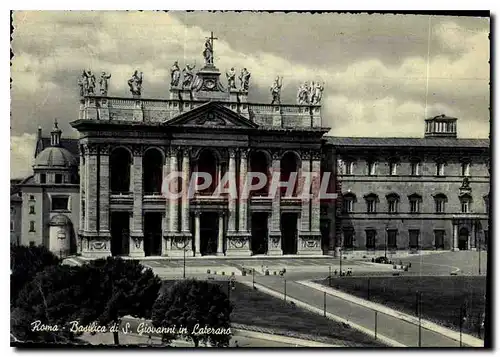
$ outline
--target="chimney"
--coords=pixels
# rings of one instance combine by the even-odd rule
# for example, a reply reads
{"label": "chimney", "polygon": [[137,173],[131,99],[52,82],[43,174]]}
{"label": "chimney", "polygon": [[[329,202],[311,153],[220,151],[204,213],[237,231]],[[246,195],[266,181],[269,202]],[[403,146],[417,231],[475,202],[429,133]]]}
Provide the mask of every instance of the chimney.
{"label": "chimney", "polygon": [[42,128],[39,124],[37,132],[37,138],[39,141],[42,137]]}

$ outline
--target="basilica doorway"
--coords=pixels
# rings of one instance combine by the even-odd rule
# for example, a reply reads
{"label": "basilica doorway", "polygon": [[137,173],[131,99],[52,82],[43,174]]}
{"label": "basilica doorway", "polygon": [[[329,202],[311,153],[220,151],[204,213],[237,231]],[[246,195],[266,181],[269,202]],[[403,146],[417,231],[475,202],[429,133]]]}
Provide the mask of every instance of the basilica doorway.
{"label": "basilica doorway", "polygon": [[162,213],[158,212],[148,212],[144,214],[144,248],[145,256],[160,256],[162,248]]}
{"label": "basilica doorway", "polygon": [[264,212],[256,212],[252,214],[251,221],[251,247],[253,255],[262,254],[267,254],[268,248],[268,213]]}
{"label": "basilica doorway", "polygon": [[297,254],[297,229],[298,213],[283,213],[281,216],[281,232],[282,250],[284,255]]}
{"label": "basilica doorway", "polygon": [[461,250],[468,250],[469,231],[466,227],[462,227],[459,231],[458,244],[458,248]]}
{"label": "basilica doorway", "polygon": [[111,252],[112,256],[124,256],[129,255],[130,233],[129,225],[130,213],[128,212],[111,212]]}
{"label": "basilica doorway", "polygon": [[216,255],[217,251],[218,233],[218,224],[219,220],[217,212],[202,212],[200,218],[200,251],[201,255]]}

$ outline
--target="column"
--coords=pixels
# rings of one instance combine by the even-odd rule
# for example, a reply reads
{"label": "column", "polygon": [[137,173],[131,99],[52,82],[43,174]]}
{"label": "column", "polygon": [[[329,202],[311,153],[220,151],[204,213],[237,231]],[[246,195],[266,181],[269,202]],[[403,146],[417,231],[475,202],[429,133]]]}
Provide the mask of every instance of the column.
{"label": "column", "polygon": [[97,229],[97,209],[96,205],[98,192],[97,191],[97,145],[88,145],[88,151],[89,153],[87,163],[87,191],[86,189],[87,196],[86,205],[87,213],[86,217],[87,223],[87,231],[96,233]]}
{"label": "column", "polygon": [[470,236],[468,240],[468,249],[476,250],[476,224],[473,220],[471,223],[471,231]]}
{"label": "column", "polygon": [[[303,174],[310,175],[311,170],[310,153],[305,151],[301,156],[301,169],[299,170],[297,180],[302,183],[302,193],[301,191],[302,198],[300,228],[299,230],[303,232],[308,232],[311,230],[310,223],[310,206],[311,200],[309,197],[311,190],[311,183],[310,178],[306,178]],[[298,239],[296,244],[299,244],[298,250],[300,250],[300,239]]]}
{"label": "column", "polygon": [[454,223],[453,226],[453,239],[452,250],[454,251],[458,251],[458,224]]}
{"label": "column", "polygon": [[[236,198],[232,194],[228,194],[228,208],[229,212],[228,217],[228,234],[234,234],[236,230]],[[229,151],[229,166],[228,170],[229,180],[233,182],[229,184],[235,184],[236,180],[235,174],[236,172],[236,165],[235,158],[236,154],[234,149],[230,148]]]}
{"label": "column", "polygon": [[[169,197],[171,198],[168,200],[170,217],[169,218],[169,225],[170,223],[169,232],[173,233],[178,231],[178,199],[174,197]],[[178,163],[177,158],[178,148],[172,148],[170,152],[170,173],[174,173],[178,171]],[[173,183],[177,182],[177,179],[170,179],[169,189],[172,196],[178,192],[178,187]]]}
{"label": "column", "polygon": [[[280,192],[279,188],[275,191],[270,193],[272,196],[272,209],[268,224],[269,228],[268,255],[282,255],[281,242],[281,236],[280,223],[281,219],[280,214]],[[271,176],[272,180],[279,178],[280,170],[280,164],[281,154],[278,152],[274,152],[272,155],[272,163]],[[271,182],[270,187],[273,186]]]}
{"label": "column", "polygon": [[199,211],[195,211],[195,246],[194,248],[195,252],[195,256],[201,256],[200,247],[200,218],[201,212]]}
{"label": "column", "polygon": [[133,217],[130,238],[131,238],[130,245],[130,256],[139,257],[144,256],[144,245],[143,222],[143,169],[142,160],[143,148],[139,145],[133,147],[133,160],[131,176],[131,185],[133,197],[133,208],[132,213]]}
{"label": "column", "polygon": [[224,226],[224,212],[220,212],[219,215],[218,234],[217,256],[222,256],[224,255],[223,246]]}
{"label": "column", "polygon": [[79,231],[83,232],[85,228],[85,209],[84,205],[85,199],[85,182],[86,178],[85,171],[85,154],[84,150],[83,145],[80,145],[80,157],[79,166],[80,190],[79,201],[80,199],[79,206],[79,213],[80,211],[79,218]]}
{"label": "column", "polygon": [[185,233],[190,233],[189,220],[190,215],[189,214],[189,199],[188,194],[189,182],[190,176],[189,178],[190,160],[190,148],[183,148],[182,169],[182,216],[181,214],[182,232]]}
{"label": "column", "polygon": [[100,155],[99,184],[99,224],[99,235],[102,237],[110,237],[110,226],[109,228],[110,212],[109,208],[110,206],[109,200],[110,184],[109,153],[109,146],[105,145],[101,145],[99,151]]}
{"label": "column", "polygon": [[313,153],[311,170],[315,175],[312,180],[311,191],[312,195],[311,208],[311,231],[320,234],[320,227],[321,207],[320,203],[321,203],[320,191],[321,181],[321,151]]}
{"label": "column", "polygon": [[244,149],[240,151],[240,176],[239,174],[240,189],[238,195],[239,208],[240,212],[239,217],[239,233],[248,233],[248,212],[247,214],[248,206],[248,195],[243,194],[244,190],[246,190],[247,181],[248,165],[247,159],[248,157],[248,149]]}
{"label": "column", "polygon": [[[166,199],[165,210],[163,218],[163,234],[162,255],[168,256],[170,252],[171,248],[171,238],[168,233],[170,232],[170,201],[168,191],[168,186],[165,185],[166,181],[164,181],[162,186],[163,194]],[[170,148],[166,148],[165,153],[165,160],[163,170],[163,179],[166,179],[170,173],[171,156],[171,152]]]}

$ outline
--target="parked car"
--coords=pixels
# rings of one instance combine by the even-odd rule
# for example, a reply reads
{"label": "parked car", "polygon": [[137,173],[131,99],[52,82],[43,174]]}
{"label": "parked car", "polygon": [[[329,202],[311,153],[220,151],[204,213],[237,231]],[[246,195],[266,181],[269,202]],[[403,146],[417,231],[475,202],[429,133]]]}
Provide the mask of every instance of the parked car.
{"label": "parked car", "polygon": [[389,259],[387,257],[383,256],[375,258],[375,263],[377,263],[388,264],[389,263]]}

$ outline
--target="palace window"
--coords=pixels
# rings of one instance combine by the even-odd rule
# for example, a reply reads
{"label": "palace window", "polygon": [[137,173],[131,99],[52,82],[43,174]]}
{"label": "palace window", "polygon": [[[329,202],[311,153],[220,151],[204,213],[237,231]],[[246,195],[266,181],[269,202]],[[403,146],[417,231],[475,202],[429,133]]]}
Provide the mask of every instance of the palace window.
{"label": "palace window", "polygon": [[55,183],[58,184],[62,183],[62,174],[55,174]]}
{"label": "palace window", "polygon": [[410,163],[411,175],[414,176],[419,176],[420,174],[420,162],[418,161],[414,161]]}
{"label": "palace window", "polygon": [[489,199],[489,195],[485,195],[487,196],[484,196],[485,210],[486,214],[489,214],[490,204]]}
{"label": "palace window", "polygon": [[367,213],[375,213],[376,211],[376,205],[378,200],[378,196],[374,194],[370,194],[365,196],[366,205],[367,209]]}
{"label": "palace window", "polygon": [[397,249],[397,237],[398,231],[395,229],[388,229],[387,232],[387,248],[392,249]]}
{"label": "palace window", "polygon": [[366,248],[369,249],[375,249],[376,243],[376,230],[372,229],[368,229],[365,231],[366,235]]}
{"label": "palace window", "polygon": [[345,249],[349,249],[354,247],[354,231],[352,228],[348,228],[343,230],[343,248]]}
{"label": "palace window", "polygon": [[444,170],[445,164],[442,162],[437,162],[436,165],[436,176],[444,176]]}
{"label": "palace window", "polygon": [[11,220],[10,223],[10,230],[12,233],[15,229],[15,224],[14,220]]}
{"label": "palace window", "polygon": [[29,232],[35,232],[35,221],[30,221],[29,226]]}
{"label": "palace window", "polygon": [[410,206],[410,213],[419,213],[420,211],[420,206],[422,199],[423,198],[419,195],[417,194],[413,194],[408,197]]}
{"label": "palace window", "polygon": [[354,170],[354,162],[350,160],[346,160],[345,162],[344,160],[343,170],[343,174],[348,175],[352,175]]}
{"label": "palace window", "polygon": [[460,197],[461,207],[461,212],[464,213],[470,213],[470,207],[472,199],[470,195],[466,194]]}
{"label": "palace window", "polygon": [[445,205],[447,201],[447,199],[446,195],[440,193],[434,196],[435,204],[435,213],[444,213],[445,211]]}
{"label": "palace window", "polygon": [[34,205],[30,205],[29,208],[29,214],[35,214],[35,207]]}
{"label": "palace window", "polygon": [[397,175],[397,171],[398,163],[395,161],[390,161],[389,164],[389,175],[391,176],[395,176]]}
{"label": "palace window", "polygon": [[68,204],[69,202],[69,197],[67,196],[52,196],[51,198],[52,204],[52,208],[51,206],[52,211],[63,210],[69,210]]}
{"label": "palace window", "polygon": [[397,194],[393,193],[388,195],[387,194],[388,211],[388,213],[397,213],[398,211],[399,196]]}
{"label": "palace window", "polygon": [[349,213],[354,211],[354,204],[356,197],[355,195],[351,193],[348,193],[343,196],[343,209],[344,213]]}
{"label": "palace window", "polygon": [[434,234],[435,248],[438,249],[444,249],[444,242],[445,230],[440,229],[438,230],[434,230]]}
{"label": "palace window", "polygon": [[368,175],[372,176],[375,175],[376,175],[376,169],[377,165],[375,161],[368,161],[367,164],[368,171]]}
{"label": "palace window", "polygon": [[470,176],[470,163],[466,162],[463,162],[461,165],[461,176]]}
{"label": "palace window", "polygon": [[45,184],[46,182],[46,175],[47,174],[43,173],[41,174],[40,175],[40,183]]}
{"label": "palace window", "polygon": [[411,229],[413,230],[409,230],[409,248],[412,249],[418,249],[419,247],[419,239],[420,231],[417,229]]}

